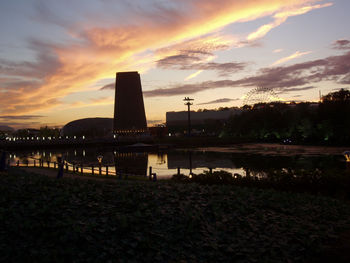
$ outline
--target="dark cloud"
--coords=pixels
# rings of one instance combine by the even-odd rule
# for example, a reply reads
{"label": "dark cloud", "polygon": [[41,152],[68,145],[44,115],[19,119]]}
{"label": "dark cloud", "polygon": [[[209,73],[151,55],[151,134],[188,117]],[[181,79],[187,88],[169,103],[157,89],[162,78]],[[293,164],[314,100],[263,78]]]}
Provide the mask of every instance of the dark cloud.
{"label": "dark cloud", "polygon": [[115,83],[109,83],[111,84],[107,84],[100,88],[99,90],[106,90],[110,89],[114,90],[115,88]]}
{"label": "dark cloud", "polygon": [[314,86],[307,86],[305,87],[297,87],[289,88],[285,88],[277,92],[277,94],[284,94],[290,92],[301,91],[313,89],[318,88]]}
{"label": "dark cloud", "polygon": [[0,60],[0,76],[7,76],[0,78],[0,87],[1,91],[0,102],[0,113],[5,114],[18,114],[36,110],[45,107],[45,108],[54,106],[59,104],[58,99],[53,99],[53,93],[43,89],[43,86],[49,77],[55,74],[61,66],[61,64],[56,56],[52,46],[48,43],[34,40],[30,40],[29,43],[30,48],[36,53],[36,60],[32,62],[27,61],[17,62],[1,59]]}
{"label": "dark cloud", "polygon": [[166,57],[162,59],[157,61],[157,65],[159,68],[166,69],[189,70],[214,70],[219,72],[219,76],[225,76],[242,70],[246,67],[248,63],[236,62],[221,63],[211,62],[202,62],[214,55],[209,52],[194,50],[190,50],[192,51],[187,50],[180,54]]}
{"label": "dark cloud", "polygon": [[350,49],[350,41],[345,39],[341,39],[336,41],[333,43],[333,48],[335,49],[346,50]]}
{"label": "dark cloud", "polygon": [[19,78],[0,78],[0,87],[4,93],[4,91],[13,90],[22,90],[22,91],[26,89],[26,87],[30,87],[31,90],[34,87],[39,87],[39,86],[41,83],[41,81],[37,80],[23,80]]}
{"label": "dark cloud", "polygon": [[159,68],[168,69],[177,69],[184,70],[188,69],[189,64],[199,63],[202,59],[197,56],[195,56],[188,54],[180,54],[178,55],[169,56],[157,61],[157,65]]}
{"label": "dark cloud", "polygon": [[185,94],[193,94],[202,91],[210,89],[214,89],[218,88],[229,87],[233,86],[235,81],[229,80],[222,80],[218,81],[209,81],[195,84],[179,85],[172,88],[164,89],[162,88],[156,89],[149,91],[144,91],[143,94],[146,97],[167,96],[172,96]]}
{"label": "dark cloud", "polygon": [[46,116],[38,115],[21,115],[17,116],[13,115],[5,115],[1,116],[0,114],[0,119],[5,120],[28,120],[40,118],[44,117]]}
{"label": "dark cloud", "polygon": [[42,79],[48,76],[53,74],[61,65],[56,55],[52,50],[52,46],[48,43],[43,42],[34,40],[30,40],[30,48],[36,52],[36,61],[32,62],[25,61],[21,62],[14,62],[2,59],[0,61],[0,74],[8,76],[24,78],[31,78]]}
{"label": "dark cloud", "polygon": [[224,98],[220,98],[222,99],[219,99],[203,103],[196,104],[199,105],[215,104],[220,103],[225,103],[233,101],[237,101],[240,99],[235,98],[237,99]]}
{"label": "dark cloud", "polygon": [[311,86],[299,87],[306,85],[323,81],[334,81],[340,84],[350,84],[350,51],[340,56],[333,56],[322,59],[301,63],[283,67],[279,67],[263,68],[254,76],[244,78],[236,80],[230,80],[210,81],[194,84],[180,85],[167,89],[160,88],[144,92],[145,96],[163,96],[184,95],[193,94],[204,90],[229,87],[235,88],[238,87],[254,87],[259,86],[272,89],[278,92],[300,91],[315,88]]}

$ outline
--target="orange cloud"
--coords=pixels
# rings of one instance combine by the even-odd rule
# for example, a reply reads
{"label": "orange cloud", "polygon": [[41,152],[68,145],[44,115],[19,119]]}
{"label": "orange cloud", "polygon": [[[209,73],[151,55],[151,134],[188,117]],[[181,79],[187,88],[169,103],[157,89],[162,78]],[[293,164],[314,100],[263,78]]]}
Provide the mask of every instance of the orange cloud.
{"label": "orange cloud", "polygon": [[191,74],[184,79],[186,81],[191,79],[194,78],[200,74],[203,70],[200,70],[196,71],[197,72]]}
{"label": "orange cloud", "polygon": [[[219,3],[209,0],[195,0],[191,1],[179,1],[179,3],[186,6],[185,11],[181,9],[157,10],[153,13],[133,13],[129,15],[129,24],[117,22],[104,27],[87,25],[72,24],[71,28],[65,24],[67,32],[72,39],[70,43],[64,44],[51,44],[38,42],[32,44],[36,47],[37,57],[37,62],[22,64],[20,69],[19,65],[12,65],[17,72],[16,79],[29,81],[28,83],[11,88],[4,89],[0,100],[0,114],[26,114],[32,112],[40,112],[63,104],[64,98],[72,92],[85,91],[100,79],[113,77],[116,71],[135,70],[144,71],[155,65],[155,61],[183,49],[191,49],[216,51],[233,45],[236,40],[232,37],[223,36],[218,33],[223,27],[235,22],[249,21],[261,17],[274,14],[275,22],[269,25],[264,25],[256,32],[248,36],[249,40],[261,37],[274,27],[284,22],[287,17],[305,13],[313,9],[331,5],[329,4],[311,6],[318,0],[262,0],[248,1],[224,0]],[[161,23],[155,19],[159,16],[167,22]],[[36,71],[22,71],[31,67]],[[12,85],[8,82],[1,82],[1,85]],[[40,81],[30,82],[34,77]],[[143,54],[146,50],[151,53]]]}
{"label": "orange cloud", "polygon": [[271,66],[275,66],[289,61],[297,58],[308,54],[312,52],[311,51],[303,52],[296,51],[296,52],[291,55],[280,59],[274,62]]}
{"label": "orange cloud", "polygon": [[286,21],[288,17],[300,15],[304,14],[312,10],[327,7],[328,7],[334,4],[331,3],[327,3],[323,4],[304,6],[299,6],[295,8],[288,9],[288,8],[280,12],[278,12],[272,17],[274,17],[274,21],[270,23],[264,25],[260,27],[254,32],[250,33],[247,38],[248,41],[256,40],[256,39],[264,37],[269,31],[285,22]]}

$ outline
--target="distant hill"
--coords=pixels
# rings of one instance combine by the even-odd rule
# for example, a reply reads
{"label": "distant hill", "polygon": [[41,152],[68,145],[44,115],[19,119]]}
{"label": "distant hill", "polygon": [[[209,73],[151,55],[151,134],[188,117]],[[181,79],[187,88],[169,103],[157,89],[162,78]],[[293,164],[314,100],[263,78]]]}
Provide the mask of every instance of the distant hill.
{"label": "distant hill", "polygon": [[13,127],[3,125],[1,126],[0,124],[0,131],[5,132],[13,132],[16,130],[12,128]]}
{"label": "distant hill", "polygon": [[112,134],[113,128],[113,118],[84,118],[86,119],[81,119],[73,121],[68,123],[63,127],[61,131],[61,135],[66,136],[86,136],[99,137],[104,136],[110,134]]}

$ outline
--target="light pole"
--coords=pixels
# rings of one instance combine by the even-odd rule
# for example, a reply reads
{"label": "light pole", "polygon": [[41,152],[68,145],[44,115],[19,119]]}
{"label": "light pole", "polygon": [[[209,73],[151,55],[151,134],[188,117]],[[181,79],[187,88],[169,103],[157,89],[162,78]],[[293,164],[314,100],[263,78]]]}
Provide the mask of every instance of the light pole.
{"label": "light pole", "polygon": [[183,101],[185,101],[187,102],[183,105],[187,105],[188,109],[188,135],[190,138],[191,134],[191,126],[190,111],[190,106],[194,104],[189,101],[193,101],[195,99],[190,99],[189,97],[185,97]]}

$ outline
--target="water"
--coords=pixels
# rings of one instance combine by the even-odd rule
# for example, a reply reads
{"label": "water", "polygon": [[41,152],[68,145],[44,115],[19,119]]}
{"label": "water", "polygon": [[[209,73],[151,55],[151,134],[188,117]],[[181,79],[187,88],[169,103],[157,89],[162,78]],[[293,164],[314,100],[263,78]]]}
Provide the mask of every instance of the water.
{"label": "water", "polygon": [[[111,148],[89,148],[53,149],[47,150],[25,151],[12,151],[9,155],[11,165],[16,165],[17,161],[24,165],[28,162],[31,167],[36,159],[37,166],[39,158],[44,160],[44,166],[47,166],[47,161],[51,162],[51,167],[53,167],[53,162],[57,162],[57,157],[62,157],[70,164],[83,165],[86,172],[91,172],[88,167],[94,166],[97,174],[99,164],[97,156],[103,156],[102,161],[102,167],[108,166],[108,170],[111,175],[116,172],[140,175],[145,176],[149,174],[149,168],[152,167],[152,171],[156,173],[159,179],[164,179],[168,178],[177,173],[179,167],[181,173],[188,175],[192,173],[198,174],[211,169],[214,171],[223,170],[227,171],[233,174],[237,173],[243,176],[252,175],[259,177],[265,176],[268,171],[275,170],[319,170],[324,171],[329,170],[346,169],[345,158],[341,155],[316,155],[310,156],[298,154],[285,156],[283,155],[266,155],[247,153],[208,152],[204,150],[184,151],[172,151],[152,153],[142,152],[137,153],[133,152],[118,152]],[[105,173],[105,167],[102,172]]]}

